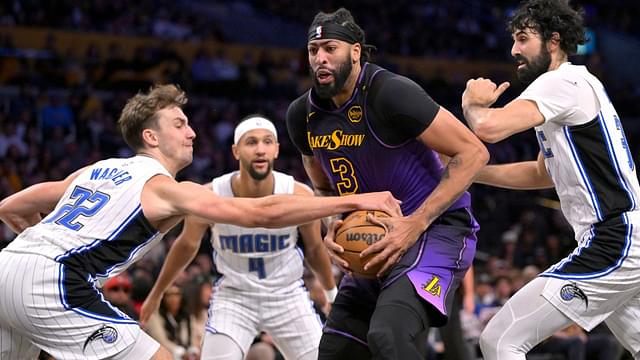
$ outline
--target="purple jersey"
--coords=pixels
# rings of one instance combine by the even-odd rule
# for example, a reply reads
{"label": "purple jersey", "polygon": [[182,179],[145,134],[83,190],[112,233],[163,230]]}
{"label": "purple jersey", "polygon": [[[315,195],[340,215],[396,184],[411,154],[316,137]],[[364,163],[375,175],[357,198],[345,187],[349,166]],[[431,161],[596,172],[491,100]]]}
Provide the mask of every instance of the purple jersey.
{"label": "purple jersey", "polygon": [[[351,99],[338,109],[328,110],[321,107],[312,92],[308,92],[307,111],[307,137],[309,146],[315,156],[319,159],[334,188],[341,195],[390,190],[395,197],[402,201],[402,210],[405,215],[410,214],[418,208],[440,182],[444,169],[437,153],[427,147],[417,139],[411,138],[398,145],[391,145],[384,143],[379,135],[374,132],[370,122],[374,118],[378,121],[386,115],[375,112],[367,101],[368,94],[383,80],[376,77],[383,73],[395,75],[375,65],[365,64]],[[458,200],[453,203],[449,210],[470,207],[470,195],[466,191]]]}

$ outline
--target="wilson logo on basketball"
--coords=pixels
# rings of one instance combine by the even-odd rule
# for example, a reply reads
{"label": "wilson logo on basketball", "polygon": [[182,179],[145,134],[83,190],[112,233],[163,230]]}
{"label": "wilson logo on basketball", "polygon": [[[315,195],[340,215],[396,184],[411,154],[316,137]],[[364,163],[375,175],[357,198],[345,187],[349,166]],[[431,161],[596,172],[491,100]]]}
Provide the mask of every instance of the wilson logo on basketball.
{"label": "wilson logo on basketball", "polygon": [[346,240],[349,241],[363,241],[370,245],[382,239],[385,236],[384,232],[383,234],[369,233],[361,232],[363,233],[359,233],[353,232],[355,233],[347,233],[346,236]]}

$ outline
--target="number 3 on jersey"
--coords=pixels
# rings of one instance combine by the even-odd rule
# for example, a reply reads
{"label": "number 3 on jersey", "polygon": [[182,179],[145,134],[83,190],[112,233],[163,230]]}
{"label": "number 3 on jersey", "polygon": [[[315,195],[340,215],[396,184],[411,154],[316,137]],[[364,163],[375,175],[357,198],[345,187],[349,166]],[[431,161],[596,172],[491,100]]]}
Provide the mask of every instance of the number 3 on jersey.
{"label": "number 3 on jersey", "polygon": [[335,183],[339,195],[346,195],[355,194],[358,189],[358,185],[357,180],[355,176],[355,170],[352,163],[348,159],[343,157],[330,159],[331,171],[340,177],[340,180]]}
{"label": "number 3 on jersey", "polygon": [[78,186],[73,189],[69,199],[76,199],[73,203],[63,205],[46,223],[54,222],[75,231],[80,230],[84,225],[78,221],[76,221],[79,216],[89,217],[93,216],[109,201],[110,197],[108,194],[99,191],[93,192],[91,190]]}

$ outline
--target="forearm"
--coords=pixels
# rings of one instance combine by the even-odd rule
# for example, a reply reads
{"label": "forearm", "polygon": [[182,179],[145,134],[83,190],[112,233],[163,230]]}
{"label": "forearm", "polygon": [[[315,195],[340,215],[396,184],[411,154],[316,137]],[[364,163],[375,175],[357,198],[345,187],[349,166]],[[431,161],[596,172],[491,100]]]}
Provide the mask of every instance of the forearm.
{"label": "forearm", "polygon": [[479,172],[474,182],[509,189],[524,190],[530,190],[552,188],[553,184],[551,180],[546,172],[542,173],[536,161],[517,162],[516,163],[499,165],[488,165]]}
{"label": "forearm", "polygon": [[41,220],[40,211],[49,212],[52,206],[45,206],[33,200],[37,198],[39,193],[42,193],[45,188],[42,183],[28,188],[18,193],[11,195],[0,202],[0,220],[9,226],[10,229],[16,233],[22,232],[26,228],[34,225]]}
{"label": "forearm", "polygon": [[314,272],[325,290],[332,290],[336,285],[331,266],[330,259],[323,244],[318,244],[311,249],[307,249],[307,253],[306,258],[311,268]]}
{"label": "forearm", "polygon": [[478,171],[483,168],[488,160],[488,156],[486,151],[467,151],[464,153],[460,153],[453,156],[448,163],[443,174],[440,182],[433,191],[416,211],[411,216],[423,221],[425,229],[438,217],[448,209],[469,187]]}
{"label": "forearm", "polygon": [[314,197],[291,195],[272,195],[267,197],[254,200],[261,203],[256,208],[256,216],[248,220],[252,222],[251,226],[276,228],[306,223],[313,220],[333,215],[361,209],[358,203],[355,196],[337,197]]}
{"label": "forearm", "polygon": [[492,136],[496,129],[491,129],[489,118],[493,109],[473,104],[463,105],[463,114],[467,123],[472,130],[481,140],[492,143],[499,141]]}
{"label": "forearm", "polygon": [[166,290],[171,286],[179,275],[191,262],[198,252],[199,245],[180,241],[175,241],[166,257],[159,275],[153,287],[148,296],[158,297],[161,298]]}

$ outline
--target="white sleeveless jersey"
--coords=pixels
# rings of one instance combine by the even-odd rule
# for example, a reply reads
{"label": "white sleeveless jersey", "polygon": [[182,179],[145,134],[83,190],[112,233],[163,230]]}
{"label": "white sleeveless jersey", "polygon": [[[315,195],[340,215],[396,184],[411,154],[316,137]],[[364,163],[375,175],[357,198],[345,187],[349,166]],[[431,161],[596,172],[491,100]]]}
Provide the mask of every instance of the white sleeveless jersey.
{"label": "white sleeveless jersey", "polygon": [[52,259],[89,276],[92,279],[106,278],[121,272],[142,256],[165,235],[153,228],[143,214],[140,200],[143,187],[150,178],[158,174],[171,175],[158,161],[143,155],[125,159],[117,158],[100,161],[88,167],[77,176],[68,188],[53,211],[39,223],[23,231],[5,250],[10,252],[38,254]]}
{"label": "white sleeveless jersey", "polygon": [[[303,272],[303,259],[301,250],[297,246],[297,227],[288,227],[277,229],[255,228],[248,228],[225,224],[213,224],[212,229],[212,243],[214,250],[213,259],[219,272],[223,275],[221,286],[234,288],[249,292],[263,292],[285,287],[292,284],[301,279]],[[234,196],[231,186],[231,178],[239,173],[235,171],[213,179],[212,184],[213,190],[218,196],[230,197]],[[274,194],[292,194],[294,190],[295,179],[285,174],[273,171],[274,179]]]}
{"label": "white sleeveless jersey", "polygon": [[[578,241],[590,235],[589,230],[592,225],[614,216],[638,209],[640,190],[635,167],[619,117],[601,82],[584,67],[565,63],[556,70],[543,74],[527,88],[520,97],[536,101],[541,112],[545,117],[545,123],[535,128],[547,170],[553,181],[560,200],[562,211],[573,228]],[[586,117],[587,109],[593,105],[593,93],[598,101],[592,113],[598,112],[595,117]],[[574,105],[563,108],[567,102]]]}

